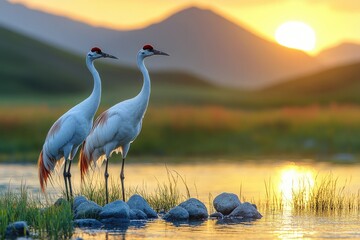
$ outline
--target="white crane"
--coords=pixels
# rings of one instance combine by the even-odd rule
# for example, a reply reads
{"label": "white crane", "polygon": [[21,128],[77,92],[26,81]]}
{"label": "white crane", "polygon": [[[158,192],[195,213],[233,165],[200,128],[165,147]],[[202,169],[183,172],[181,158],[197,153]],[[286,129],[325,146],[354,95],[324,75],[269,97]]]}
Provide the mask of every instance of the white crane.
{"label": "white crane", "polygon": [[140,133],[142,125],[142,121],[148,105],[151,89],[150,77],[147,69],[144,63],[144,58],[156,55],[168,55],[166,53],[156,50],[150,45],[146,45],[137,53],[137,65],[143,75],[143,83],[142,88],[139,94],[133,98],[121,102],[115,105],[104,112],[95,120],[93,128],[84,143],[80,152],[79,163],[82,179],[89,169],[89,165],[94,165],[101,166],[104,160],[106,163],[104,176],[105,178],[106,196],[106,203],[108,203],[108,161],[113,152],[120,152],[122,155],[122,164],[120,176],[122,188],[122,197],[125,202],[124,181],[124,163],[131,144]]}
{"label": "white crane", "polygon": [[[41,189],[44,193],[47,184],[47,180],[51,177],[51,173],[57,165],[59,168],[64,162],[64,169],[63,173],[67,198],[69,201],[69,191],[70,188],[70,195],[72,198],[71,174],[70,175],[71,161],[76,154],[79,146],[84,140],[90,132],[92,125],[94,116],[100,104],[101,92],[101,80],[99,74],[94,66],[93,61],[100,58],[117,58],[109,54],[102,52],[100,48],[94,47],[88,53],[86,57],[86,64],[93,77],[94,84],[92,92],[90,96],[80,103],[72,108],[64,114],[53,124],[48,133],[38,159],[38,172]],[[68,187],[67,180],[69,182],[69,190]]]}

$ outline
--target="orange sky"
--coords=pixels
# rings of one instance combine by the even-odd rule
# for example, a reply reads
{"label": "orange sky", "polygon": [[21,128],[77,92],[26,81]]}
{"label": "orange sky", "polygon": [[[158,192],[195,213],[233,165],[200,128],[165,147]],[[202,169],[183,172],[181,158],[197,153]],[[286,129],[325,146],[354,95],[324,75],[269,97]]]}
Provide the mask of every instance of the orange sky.
{"label": "orange sky", "polygon": [[309,54],[315,54],[319,51],[327,47],[332,46],[345,41],[348,41],[360,43],[360,0],[137,0],[133,1],[123,0],[24,0],[8,0],[14,3],[22,3],[32,8],[43,10],[60,15],[63,15],[98,26],[102,26],[119,29],[129,29],[142,27],[159,21],[182,8],[194,5],[212,9],[217,12],[222,14],[233,21],[249,29],[265,38],[275,41],[274,34],[277,27],[284,22],[293,20],[305,22],[315,30],[317,38],[316,48]]}

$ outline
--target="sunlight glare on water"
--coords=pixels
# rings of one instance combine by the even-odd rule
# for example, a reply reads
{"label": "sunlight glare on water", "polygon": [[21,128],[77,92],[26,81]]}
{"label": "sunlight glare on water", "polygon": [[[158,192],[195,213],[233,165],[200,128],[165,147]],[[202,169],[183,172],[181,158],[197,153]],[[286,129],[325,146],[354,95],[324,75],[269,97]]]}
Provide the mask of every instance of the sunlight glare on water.
{"label": "sunlight glare on water", "polygon": [[[299,166],[292,164],[287,165],[289,166],[284,166],[280,173],[280,181],[278,185],[278,189],[284,200],[291,201],[293,196],[293,192],[297,192],[300,190],[305,189],[307,194],[314,186],[315,176],[316,174],[313,169],[309,167]],[[308,195],[306,199],[308,199]]]}
{"label": "sunlight glare on water", "polygon": [[[190,190],[191,196],[199,199],[208,207],[209,213],[213,213],[210,207],[212,199],[222,192],[231,192],[241,196],[241,200],[245,200],[255,203],[263,201],[266,197],[265,183],[271,183],[274,192],[284,199],[292,200],[292,191],[302,189],[305,185],[310,191],[316,180],[331,173],[338,179],[339,185],[346,183],[346,191],[358,194],[360,183],[360,164],[340,165],[307,161],[300,162],[284,161],[248,161],[244,162],[224,161],[205,161],[179,164],[169,163],[132,163],[128,161],[125,167],[125,186],[143,188],[152,193],[159,183],[167,183],[168,171],[176,176],[180,176],[178,183],[179,190],[185,195],[186,190],[181,178],[185,181]],[[271,211],[258,206],[263,218],[255,221],[223,220],[211,220],[178,224],[166,222],[160,219],[143,222],[134,222],[120,230],[86,230],[76,229],[72,238],[80,237],[84,239],[240,239],[298,239],[349,238],[360,239],[360,218],[358,211],[339,214],[333,213],[326,214],[296,213],[290,208],[285,207],[280,211]],[[6,191],[10,183],[13,189],[25,182],[29,189],[35,193],[39,192],[39,188],[36,165],[0,164],[0,192]],[[48,193],[58,195],[63,186],[61,170],[59,175],[54,174],[54,186],[48,185]],[[119,175],[121,164],[109,162],[110,175],[115,183],[120,187]],[[78,170],[75,166],[72,170],[72,179],[76,192],[80,187],[80,175]],[[94,182],[104,182],[103,168],[95,171]]]}

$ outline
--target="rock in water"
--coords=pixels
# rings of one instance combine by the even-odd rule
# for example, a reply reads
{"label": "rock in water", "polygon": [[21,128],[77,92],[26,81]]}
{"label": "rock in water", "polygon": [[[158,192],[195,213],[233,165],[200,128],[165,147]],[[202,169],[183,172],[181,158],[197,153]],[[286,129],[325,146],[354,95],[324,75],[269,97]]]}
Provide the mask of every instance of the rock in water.
{"label": "rock in water", "polygon": [[99,214],[102,210],[102,207],[92,201],[83,201],[74,211],[75,217],[73,218],[77,219],[81,219],[92,218],[97,219],[99,218]]}
{"label": "rock in water", "polygon": [[102,223],[99,221],[95,219],[75,219],[73,223],[74,227],[83,228],[100,228],[102,227]]}
{"label": "rock in water", "polygon": [[142,211],[137,209],[130,209],[130,220],[144,220],[148,219],[147,215]]}
{"label": "rock in water", "polygon": [[120,200],[118,200],[104,206],[102,210],[99,215],[101,223],[102,222],[108,228],[112,228],[119,227],[128,226],[130,222],[130,209],[128,205],[124,202]]}
{"label": "rock in water", "polygon": [[258,211],[254,205],[248,202],[244,202],[246,203],[243,203],[232,211],[228,216],[228,217],[233,218],[245,218],[250,219],[248,218],[255,219],[261,219],[262,217],[262,216]]}
{"label": "rock in water", "polygon": [[131,196],[127,203],[131,210],[132,209],[136,209],[140,210],[146,214],[148,218],[156,218],[158,217],[156,212],[152,209],[145,199],[139,195],[135,194],[136,195]]}
{"label": "rock in water", "polygon": [[29,236],[29,232],[27,223],[24,221],[17,221],[19,222],[15,222],[8,225],[5,232],[5,239],[15,239],[19,237]]}
{"label": "rock in water", "polygon": [[237,195],[232,193],[222,193],[216,197],[213,201],[214,208],[219,212],[225,215],[227,215],[231,213],[234,209],[238,207],[241,203]]}
{"label": "rock in water", "polygon": [[178,205],[188,211],[190,220],[198,220],[208,218],[208,214],[206,206],[200,201],[199,200],[194,198],[191,198],[180,204]]}
{"label": "rock in water", "polygon": [[73,201],[73,210],[75,210],[81,203],[89,201],[88,200],[86,197],[82,196],[76,196]]}
{"label": "rock in water", "polygon": [[185,209],[183,207],[177,206],[173,208],[169,211],[169,212],[165,214],[163,218],[168,221],[181,221],[188,220],[189,218],[189,212]]}

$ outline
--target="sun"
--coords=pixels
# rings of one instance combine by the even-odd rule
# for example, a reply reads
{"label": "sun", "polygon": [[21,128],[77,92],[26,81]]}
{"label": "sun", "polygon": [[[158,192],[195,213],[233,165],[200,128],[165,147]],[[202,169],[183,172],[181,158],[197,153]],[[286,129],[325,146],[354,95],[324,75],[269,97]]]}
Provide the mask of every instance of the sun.
{"label": "sun", "polygon": [[315,47],[316,43],[316,36],[315,32],[312,27],[307,24],[303,22],[297,21],[289,21],[282,24],[276,29],[275,36],[276,41],[280,44],[287,47],[302,50],[308,52],[312,51]]}

